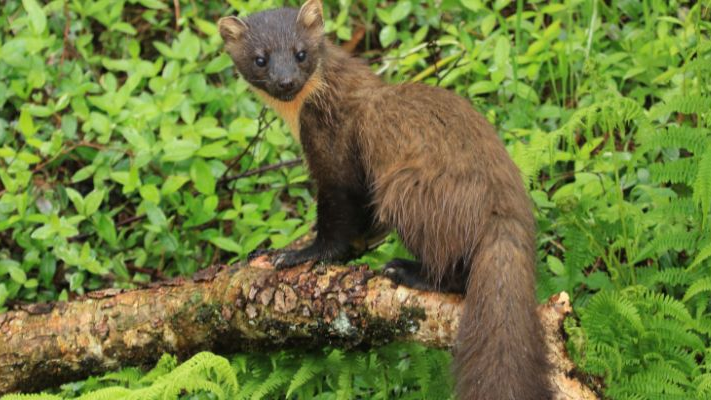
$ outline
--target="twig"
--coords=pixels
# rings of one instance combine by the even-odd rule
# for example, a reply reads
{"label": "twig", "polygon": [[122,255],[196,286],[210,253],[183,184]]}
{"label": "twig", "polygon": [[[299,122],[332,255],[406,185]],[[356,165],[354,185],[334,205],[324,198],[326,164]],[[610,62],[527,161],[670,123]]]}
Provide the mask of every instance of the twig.
{"label": "twig", "polygon": [[463,50],[455,61],[452,66],[447,69],[440,77],[440,75],[436,75],[437,77],[437,81],[436,85],[439,86],[444,79],[454,70],[458,68],[460,66],[459,64],[463,59],[466,53],[466,50]]}
{"label": "twig", "polygon": [[[116,223],[116,227],[124,226],[143,219],[146,218],[146,214],[142,214],[140,215],[132,216]],[[72,237],[68,240],[73,242],[85,240],[94,234],[89,232]]]}
{"label": "twig", "polygon": [[247,145],[239,155],[229,164],[220,179],[219,183],[224,183],[226,180],[226,174],[235,167],[248,152],[251,148],[261,136],[262,133],[271,126],[275,119],[273,119],[267,123],[268,124],[263,125],[267,110],[266,107],[262,107],[262,109],[258,118],[258,127],[256,135],[251,139]]}
{"label": "twig", "polygon": [[246,171],[236,175],[229,177],[223,177],[224,182],[230,182],[234,180],[255,175],[258,175],[268,171],[300,165],[302,162],[302,158],[298,157],[298,158],[269,165]]}
{"label": "twig", "polygon": [[99,150],[105,150],[106,148],[101,145],[89,142],[84,141],[80,141],[72,144],[68,147],[49,159],[37,165],[33,170],[33,174],[38,172],[45,168],[49,164],[54,161],[61,156],[67,155],[79,147],[88,147],[93,148]]}
{"label": "twig", "polygon": [[179,20],[181,15],[181,11],[180,4],[179,0],[173,0],[173,2],[175,13],[175,27],[176,31],[179,31]]}
{"label": "twig", "polygon": [[68,44],[69,40],[70,23],[71,23],[68,6],[68,0],[65,0],[64,3],[63,11],[65,19],[65,24],[63,34],[63,49],[62,54],[60,58],[60,65],[62,65],[69,54]]}

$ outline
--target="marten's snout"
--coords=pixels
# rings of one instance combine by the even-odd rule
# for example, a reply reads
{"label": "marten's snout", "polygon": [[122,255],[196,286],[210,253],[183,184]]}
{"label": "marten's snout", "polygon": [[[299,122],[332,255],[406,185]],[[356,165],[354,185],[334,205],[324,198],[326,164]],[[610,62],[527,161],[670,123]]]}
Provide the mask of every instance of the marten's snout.
{"label": "marten's snout", "polygon": [[278,82],[278,85],[281,90],[286,91],[291,91],[293,90],[295,86],[295,82],[291,79],[289,78],[285,78]]}
{"label": "marten's snout", "polygon": [[281,52],[274,52],[271,56],[271,61],[269,67],[269,71],[268,88],[271,95],[283,101],[288,101],[293,99],[300,90],[305,80],[306,72],[301,70],[298,65],[293,59],[294,57],[290,50]]}

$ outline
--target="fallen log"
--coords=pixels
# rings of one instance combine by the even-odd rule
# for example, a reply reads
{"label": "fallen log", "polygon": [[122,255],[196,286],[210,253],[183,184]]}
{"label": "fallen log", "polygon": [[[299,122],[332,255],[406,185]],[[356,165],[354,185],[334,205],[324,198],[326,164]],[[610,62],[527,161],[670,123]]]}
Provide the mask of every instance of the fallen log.
{"label": "fallen log", "polygon": [[[192,279],[180,278],[144,289],[128,291],[109,289],[90,293],[76,301],[28,305],[0,315],[0,394],[19,391],[30,392],[126,366],[152,364],[164,351],[185,358],[205,349],[219,353],[289,346],[318,347],[328,344],[348,348],[379,345],[396,340],[415,341],[431,347],[449,348],[455,340],[462,300],[458,295],[425,292],[395,285],[387,278],[375,275],[365,266],[303,266],[276,272],[263,256],[247,264],[214,267],[198,272]],[[552,379],[561,399],[592,399],[596,397],[588,388],[571,378],[575,366],[565,357],[564,342],[560,334],[562,321],[571,308],[565,293],[554,297],[539,309],[552,359],[557,368]]]}

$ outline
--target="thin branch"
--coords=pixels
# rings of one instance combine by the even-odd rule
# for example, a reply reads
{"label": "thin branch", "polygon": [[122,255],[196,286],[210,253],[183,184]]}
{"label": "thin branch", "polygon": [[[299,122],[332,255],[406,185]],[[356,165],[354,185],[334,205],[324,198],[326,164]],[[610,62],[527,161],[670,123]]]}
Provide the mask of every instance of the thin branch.
{"label": "thin branch", "polygon": [[266,114],[267,108],[262,106],[258,119],[258,127],[257,132],[240,154],[228,165],[221,178],[219,182],[222,183],[226,180],[226,174],[235,167],[248,152],[251,148],[261,136],[262,132],[269,128],[269,126],[273,123],[275,119],[273,119],[267,124],[263,125]]}
{"label": "thin branch", "polygon": [[173,0],[173,2],[175,13],[175,27],[176,31],[179,31],[179,20],[181,15],[181,11],[180,4],[179,0]]}
{"label": "thin branch", "polygon": [[436,85],[439,86],[444,79],[454,70],[463,65],[459,65],[459,63],[463,60],[466,53],[466,52],[467,51],[463,50],[453,64],[441,75],[437,75],[437,81]]}
{"label": "thin branch", "polygon": [[68,6],[69,0],[64,1],[63,11],[65,19],[65,24],[63,34],[63,49],[62,54],[60,60],[60,65],[62,65],[69,55],[69,39],[70,27],[71,21]]}
{"label": "thin branch", "polygon": [[[146,218],[146,214],[142,214],[140,215],[136,215],[125,219],[116,223],[116,228],[126,225],[130,224],[134,222],[142,220]],[[83,241],[94,235],[94,232],[88,232],[70,238],[67,240],[74,242]]]}
{"label": "thin branch", "polygon": [[46,166],[60,157],[66,155],[70,153],[79,147],[88,147],[93,148],[99,150],[106,150],[106,147],[99,144],[83,141],[73,143],[68,147],[58,153],[50,158],[37,165],[33,170],[33,174],[43,170]]}
{"label": "thin branch", "polygon": [[226,183],[242,178],[261,174],[269,171],[278,169],[291,167],[299,165],[303,162],[302,158],[298,157],[294,159],[260,167],[255,169],[249,170],[233,176],[224,178],[220,181]]}

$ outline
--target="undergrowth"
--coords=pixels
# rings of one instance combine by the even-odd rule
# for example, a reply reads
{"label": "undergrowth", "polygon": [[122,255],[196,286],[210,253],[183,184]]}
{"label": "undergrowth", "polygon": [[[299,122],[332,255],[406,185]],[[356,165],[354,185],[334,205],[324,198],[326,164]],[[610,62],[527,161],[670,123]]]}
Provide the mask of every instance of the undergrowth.
{"label": "undergrowth", "polygon": [[[467,98],[496,126],[530,190],[538,222],[538,293],[541,300],[564,289],[572,296],[574,315],[566,321],[569,352],[585,380],[610,399],[711,399],[711,318],[711,93],[711,1],[659,0],[605,2],[597,0],[522,1],[444,0],[374,1],[326,0],[329,37],[353,47],[386,81],[419,81],[445,87]],[[259,104],[233,72],[216,31],[216,18],[233,12],[248,13],[281,5],[282,1],[102,0],[6,0],[0,13],[0,313],[20,302],[66,300],[100,287],[130,288],[198,270],[211,264],[234,262],[258,247],[282,247],[308,232],[316,213],[307,171],[298,159],[300,150],[282,122]],[[12,398],[214,398],[415,399],[452,398],[448,353],[405,343],[362,352],[334,350],[241,354],[225,358],[203,352],[182,364],[166,355],[151,372],[131,368],[52,389],[47,395],[7,396]],[[360,259],[378,268],[385,260],[407,254],[394,234],[379,248]]]}

